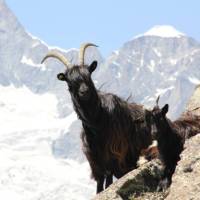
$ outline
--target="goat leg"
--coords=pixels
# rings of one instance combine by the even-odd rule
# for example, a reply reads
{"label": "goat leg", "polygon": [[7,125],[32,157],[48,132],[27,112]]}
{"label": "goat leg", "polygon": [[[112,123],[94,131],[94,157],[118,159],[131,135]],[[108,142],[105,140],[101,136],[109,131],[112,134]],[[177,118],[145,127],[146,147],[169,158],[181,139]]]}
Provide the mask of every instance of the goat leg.
{"label": "goat leg", "polygon": [[103,191],[104,180],[104,176],[102,176],[98,178],[97,181],[97,188],[96,192],[97,194],[101,192],[102,191]]}
{"label": "goat leg", "polygon": [[114,175],[110,174],[106,177],[106,181],[105,188],[106,188],[113,183],[113,176]]}

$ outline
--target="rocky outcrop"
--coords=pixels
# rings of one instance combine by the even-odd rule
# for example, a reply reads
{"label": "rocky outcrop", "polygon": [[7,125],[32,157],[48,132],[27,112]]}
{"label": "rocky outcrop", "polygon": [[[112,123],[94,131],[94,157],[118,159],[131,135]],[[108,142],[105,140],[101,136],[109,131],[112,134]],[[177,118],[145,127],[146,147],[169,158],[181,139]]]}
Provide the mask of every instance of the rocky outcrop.
{"label": "rocky outcrop", "polygon": [[[192,96],[189,101],[187,105],[187,110],[192,110],[193,113],[193,114],[200,115],[200,108],[199,110],[200,106],[200,85],[196,86],[196,87]],[[194,110],[192,109],[196,109],[197,110]],[[199,108],[197,109],[195,108]]]}
{"label": "rocky outcrop", "polygon": [[119,200],[142,200],[146,199],[151,200],[161,200],[165,199],[170,200],[190,200],[188,199],[199,200],[200,198],[200,135],[196,135],[189,140],[185,142],[185,149],[181,155],[181,160],[178,164],[175,172],[173,176],[172,181],[171,187],[167,190],[163,192],[158,192],[157,189],[158,183],[163,172],[163,167],[159,160],[154,160],[150,162],[143,165],[137,169],[132,171],[117,181],[104,191],[98,195],[93,199],[98,200],[112,200],[110,199]]}
{"label": "rocky outcrop", "polygon": [[188,140],[185,144],[185,149],[182,154],[181,156],[181,160],[178,164],[176,171],[172,179],[172,184],[170,188],[170,192],[167,198],[165,199],[170,200],[188,200],[190,199],[195,200],[199,200],[200,198],[200,135],[198,135]]}
{"label": "rocky outcrop", "polygon": [[95,197],[94,200],[109,200],[113,199],[115,200],[138,199],[136,200],[143,199],[164,199],[169,191],[161,192],[157,192],[156,190],[161,176],[163,172],[163,168],[159,160],[155,160],[148,163],[143,164],[141,167],[132,171],[114,183],[108,188],[104,191]]}

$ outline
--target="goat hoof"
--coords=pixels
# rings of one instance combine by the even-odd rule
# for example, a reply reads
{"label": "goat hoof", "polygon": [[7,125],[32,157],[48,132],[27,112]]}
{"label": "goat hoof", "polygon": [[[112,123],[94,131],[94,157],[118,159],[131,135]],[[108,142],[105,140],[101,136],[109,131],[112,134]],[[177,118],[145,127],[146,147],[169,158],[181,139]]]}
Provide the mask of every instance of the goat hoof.
{"label": "goat hoof", "polygon": [[166,190],[169,186],[170,184],[170,182],[167,178],[163,178],[165,179],[162,179],[159,183],[157,187],[157,192],[161,192]]}

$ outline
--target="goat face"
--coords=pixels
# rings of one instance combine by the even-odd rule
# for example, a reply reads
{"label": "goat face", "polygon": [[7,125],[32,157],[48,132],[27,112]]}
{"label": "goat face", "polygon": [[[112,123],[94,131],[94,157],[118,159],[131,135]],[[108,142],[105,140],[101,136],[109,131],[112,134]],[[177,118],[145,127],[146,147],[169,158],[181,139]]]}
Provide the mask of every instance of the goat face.
{"label": "goat face", "polygon": [[77,98],[79,98],[79,100],[85,100],[89,99],[91,96],[91,90],[92,88],[94,92],[94,85],[91,79],[91,73],[96,69],[97,65],[97,61],[93,61],[91,65],[90,66],[84,65],[84,56],[86,48],[90,46],[93,46],[98,47],[94,44],[90,43],[85,43],[81,45],[79,53],[79,62],[80,64],[76,66],[73,66],[65,56],[57,52],[52,52],[54,51],[49,52],[42,60],[41,63],[42,63],[48,58],[52,57],[57,59],[63,63],[65,65],[66,69],[65,73],[61,73],[57,75],[58,79],[67,82],[69,89],[71,95],[74,100],[78,100]]}
{"label": "goat face", "polygon": [[161,109],[157,106],[155,106],[152,111],[146,110],[145,109],[144,119],[141,119],[141,121],[144,121],[146,123],[147,127],[151,128],[150,129],[151,134],[153,139],[157,139],[156,138],[158,132],[158,128],[165,120],[166,122],[166,115],[168,111],[168,104],[167,104],[162,108]]}
{"label": "goat face", "polygon": [[62,81],[66,81],[68,85],[69,91],[72,96],[73,97],[82,101],[85,101],[92,97],[93,92],[95,89],[91,76],[92,72],[96,69],[97,65],[97,61],[93,61],[91,65],[87,66],[86,65],[82,66],[73,66],[73,67],[66,70],[65,73],[59,73],[57,76],[58,79]]}
{"label": "goat face", "polygon": [[169,104],[165,104],[161,109],[157,106],[154,107],[151,113],[153,115],[151,115],[153,119],[153,120],[156,124],[160,124],[159,123],[166,120],[166,115],[168,111],[169,106],[167,105]]}

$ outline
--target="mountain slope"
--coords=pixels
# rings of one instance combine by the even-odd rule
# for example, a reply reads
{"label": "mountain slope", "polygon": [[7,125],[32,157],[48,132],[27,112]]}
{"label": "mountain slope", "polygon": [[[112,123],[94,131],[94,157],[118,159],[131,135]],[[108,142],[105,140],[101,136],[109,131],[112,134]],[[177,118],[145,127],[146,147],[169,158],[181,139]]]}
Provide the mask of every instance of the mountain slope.
{"label": "mountain slope", "polygon": [[[145,105],[151,107],[155,104],[155,100],[159,94],[161,95],[160,104],[169,103],[170,107],[170,116],[173,118],[177,118],[184,109],[187,102],[196,84],[200,83],[200,45],[197,41],[182,34],[177,36],[173,35],[173,37],[161,37],[161,26],[157,35],[155,32],[155,28],[153,28],[154,35],[144,34],[127,42],[118,50],[113,53],[105,62],[96,78],[97,79],[107,83],[106,87],[108,91],[112,91],[124,97],[128,97],[131,92],[132,94],[132,99]],[[166,28],[164,25],[164,29],[166,32]],[[151,30],[146,33],[152,32]]]}
{"label": "mountain slope", "polygon": [[189,101],[188,101],[186,109],[188,110],[192,110],[193,113],[197,115],[200,115],[200,85],[197,85]]}
{"label": "mountain slope", "polygon": [[[66,86],[58,81],[57,82],[56,74],[62,71],[65,69],[61,63],[53,59],[46,62],[46,64],[41,65],[40,63],[42,59],[47,53],[50,50],[62,51],[73,63],[78,63],[78,49],[63,50],[55,47],[50,47],[42,41],[37,38],[26,32],[22,26],[6,5],[4,1],[0,1],[0,6],[0,57],[1,65],[0,84],[6,86],[13,85],[16,87],[20,87],[24,85],[28,87],[32,91],[38,94],[42,94],[48,92],[55,94],[57,96],[60,115],[65,116],[72,111],[71,106],[67,105],[65,96],[63,96],[63,92]],[[96,48],[88,48],[86,55],[86,62],[90,62],[94,59],[98,60],[100,64],[104,60]],[[67,101],[70,102],[69,96],[67,96]]]}

